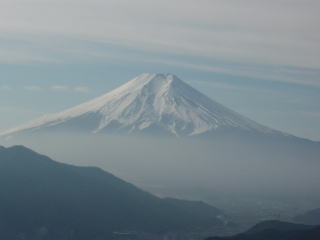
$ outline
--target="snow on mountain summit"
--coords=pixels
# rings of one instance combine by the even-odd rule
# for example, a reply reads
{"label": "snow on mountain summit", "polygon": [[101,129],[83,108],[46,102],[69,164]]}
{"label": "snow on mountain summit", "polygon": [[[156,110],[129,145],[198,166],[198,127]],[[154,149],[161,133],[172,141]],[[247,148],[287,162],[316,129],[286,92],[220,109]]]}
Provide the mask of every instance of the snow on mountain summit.
{"label": "snow on mountain summit", "polygon": [[46,115],[27,124],[7,131],[0,135],[10,135],[22,132],[53,131],[69,131],[93,133],[120,133],[129,134],[140,133],[159,134],[157,133],[179,136],[188,136],[199,135],[225,129],[235,129],[243,131],[254,131],[271,134],[279,132],[259,124],[231,110],[212,100],[187,84],[172,74],[155,74],[145,73],[136,77],[113,91],[82,104],[59,113],[50,115]]}

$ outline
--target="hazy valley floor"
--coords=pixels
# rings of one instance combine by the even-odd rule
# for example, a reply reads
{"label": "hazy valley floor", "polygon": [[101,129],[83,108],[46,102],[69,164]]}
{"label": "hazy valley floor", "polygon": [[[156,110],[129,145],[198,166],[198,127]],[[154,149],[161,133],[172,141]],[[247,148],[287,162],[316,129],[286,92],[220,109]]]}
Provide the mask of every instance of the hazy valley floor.
{"label": "hazy valley floor", "polygon": [[15,139],[4,141],[4,145],[23,144],[62,162],[86,166],[98,166],[159,196],[166,197],[174,197],[193,200],[203,200],[225,211],[240,228],[235,231],[241,231],[260,221],[268,219],[290,220],[295,216],[308,210],[319,207],[320,192],[318,188],[320,163],[318,160],[319,152],[316,147],[291,145],[282,143],[258,143],[233,141],[227,140],[223,141],[179,140],[163,138],[155,139],[140,137],[107,136],[96,136],[89,139],[84,136],[58,135],[43,136],[35,138]]}

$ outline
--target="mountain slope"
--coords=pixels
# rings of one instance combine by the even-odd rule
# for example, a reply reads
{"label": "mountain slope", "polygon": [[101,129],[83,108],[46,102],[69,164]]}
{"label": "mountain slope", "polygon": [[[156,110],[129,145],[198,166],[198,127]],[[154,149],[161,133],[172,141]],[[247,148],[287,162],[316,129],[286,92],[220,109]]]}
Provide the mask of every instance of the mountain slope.
{"label": "mountain slope", "polygon": [[130,184],[112,175],[97,168],[89,167],[77,167],[56,162],[46,157],[21,146],[16,146],[9,148],[0,147],[0,239],[23,239],[27,240],[42,239],[75,239],[79,240],[86,239],[109,239],[113,232],[139,232],[162,233],[169,231],[178,231],[182,230],[189,231],[217,226],[225,226],[219,217],[222,213],[217,209],[201,202],[195,202],[167,199],[161,199],[141,190]]}
{"label": "mountain slope", "polygon": [[320,227],[315,227],[304,225],[295,224],[283,222],[275,221],[267,221],[260,223],[255,226],[247,232],[230,237],[215,237],[209,238],[206,240],[316,240],[320,239]]}
{"label": "mountain slope", "polygon": [[320,208],[312,210],[300,215],[295,217],[294,220],[296,222],[305,224],[314,225],[320,225]]}
{"label": "mountain slope", "polygon": [[62,112],[42,117],[25,125],[6,131],[1,135],[12,135],[23,132],[28,133],[58,131],[69,132],[67,131],[90,133],[113,133],[136,134],[156,134],[180,136],[189,136],[210,134],[214,132],[233,131],[264,134],[276,136],[284,136],[284,134],[259,124],[231,110],[212,100],[171,74],[150,74],[146,73],[138,76],[120,87],[102,96]]}

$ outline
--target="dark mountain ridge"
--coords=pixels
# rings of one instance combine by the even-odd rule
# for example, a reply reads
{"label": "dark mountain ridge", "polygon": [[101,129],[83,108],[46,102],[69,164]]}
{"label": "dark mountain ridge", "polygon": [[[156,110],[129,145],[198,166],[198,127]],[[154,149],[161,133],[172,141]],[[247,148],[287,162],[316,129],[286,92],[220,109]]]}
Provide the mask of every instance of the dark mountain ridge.
{"label": "dark mountain ridge", "polygon": [[320,226],[317,227],[305,225],[291,223],[278,221],[266,221],[259,223],[247,231],[243,233],[234,236],[228,237],[211,237],[206,240],[316,240],[320,239]]}
{"label": "dark mountain ridge", "polygon": [[314,209],[307,212],[303,214],[296,216],[293,220],[296,222],[305,224],[314,225],[320,225],[320,208],[316,209]]}
{"label": "dark mountain ridge", "polygon": [[0,239],[7,239],[78,239],[103,239],[111,237],[114,231],[147,232],[158,234],[174,231],[189,231],[210,228],[217,226],[224,226],[224,222],[218,218],[223,215],[221,211],[202,202],[195,202],[172,199],[162,199],[152,195],[98,168],[92,167],[78,167],[56,162],[45,156],[36,153],[22,146],[15,146],[10,148],[0,147]]}

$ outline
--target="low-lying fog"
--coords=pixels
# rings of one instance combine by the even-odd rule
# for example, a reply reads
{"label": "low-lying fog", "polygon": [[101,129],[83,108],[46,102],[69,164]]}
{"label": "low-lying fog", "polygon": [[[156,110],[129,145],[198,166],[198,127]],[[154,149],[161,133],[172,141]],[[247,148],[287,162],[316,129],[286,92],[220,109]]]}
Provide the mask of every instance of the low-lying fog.
{"label": "low-lying fog", "polygon": [[41,137],[20,139],[14,138],[0,143],[6,146],[17,144],[22,144],[50,157],[57,161],[79,165],[99,166],[121,178],[159,195],[205,200],[218,207],[228,208],[245,198],[252,198],[260,200],[283,199],[287,202],[296,202],[311,208],[320,198],[320,160],[315,149],[297,145],[246,143],[248,142],[214,140],[210,141],[178,139],[155,139],[143,137],[103,136],[57,135],[42,135]]}

